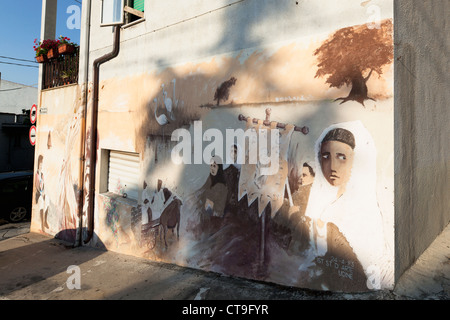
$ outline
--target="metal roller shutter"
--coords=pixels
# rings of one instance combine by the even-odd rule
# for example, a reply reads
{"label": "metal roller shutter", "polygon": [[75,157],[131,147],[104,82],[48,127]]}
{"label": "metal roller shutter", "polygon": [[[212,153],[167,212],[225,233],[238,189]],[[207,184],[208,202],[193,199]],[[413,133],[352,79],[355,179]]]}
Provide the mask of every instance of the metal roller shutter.
{"label": "metal roller shutter", "polygon": [[110,150],[109,157],[108,180],[108,191],[111,192],[123,195],[125,193],[127,194],[127,198],[138,199],[138,192],[139,170],[140,166],[139,161],[139,154]]}

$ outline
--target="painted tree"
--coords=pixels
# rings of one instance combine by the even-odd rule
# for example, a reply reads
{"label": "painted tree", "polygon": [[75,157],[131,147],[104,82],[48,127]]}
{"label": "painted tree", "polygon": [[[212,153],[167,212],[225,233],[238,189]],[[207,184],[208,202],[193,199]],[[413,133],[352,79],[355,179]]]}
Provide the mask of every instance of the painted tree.
{"label": "painted tree", "polygon": [[364,101],[369,99],[374,100],[368,96],[368,91],[367,82],[374,72],[381,76],[383,66],[391,63],[393,59],[393,38],[392,34],[393,26],[391,20],[385,20],[376,27],[367,24],[358,26],[354,26],[341,29],[336,32],[317,49],[315,50],[314,55],[318,57],[318,70],[315,77],[323,77],[328,76],[326,82],[332,87],[340,88],[345,85],[351,86],[351,90],[348,96],[336,99],[335,101],[342,100],[341,104],[351,100],[356,101],[364,105]]}

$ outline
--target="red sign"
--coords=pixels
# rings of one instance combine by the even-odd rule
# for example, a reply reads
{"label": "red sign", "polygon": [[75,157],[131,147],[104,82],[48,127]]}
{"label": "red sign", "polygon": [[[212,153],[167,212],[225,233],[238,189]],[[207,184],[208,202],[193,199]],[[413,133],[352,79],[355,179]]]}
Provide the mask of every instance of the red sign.
{"label": "red sign", "polygon": [[32,107],[31,106],[30,114],[30,118],[31,124],[35,124],[37,115],[37,107],[34,103]]}
{"label": "red sign", "polygon": [[36,126],[32,125],[30,128],[29,133],[29,140],[32,146],[34,146],[36,142]]}

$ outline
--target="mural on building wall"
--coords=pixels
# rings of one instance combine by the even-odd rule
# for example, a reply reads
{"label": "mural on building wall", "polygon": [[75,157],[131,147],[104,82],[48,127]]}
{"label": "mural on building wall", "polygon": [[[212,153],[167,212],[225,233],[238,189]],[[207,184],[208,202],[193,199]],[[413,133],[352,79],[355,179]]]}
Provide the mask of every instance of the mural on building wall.
{"label": "mural on building wall", "polygon": [[237,80],[235,77],[231,77],[229,80],[225,81],[219,86],[218,87],[214,95],[214,100],[217,101],[217,106],[219,106],[221,99],[222,101],[226,101],[229,99],[230,89],[235,84]]}
{"label": "mural on building wall", "polygon": [[155,241],[159,233],[160,239],[164,241],[165,248],[168,248],[166,235],[169,228],[170,229],[177,232],[177,237],[179,240],[180,216],[182,201],[177,195],[169,190],[169,189],[162,186],[162,180],[158,180],[157,185],[157,189],[151,194],[146,182],[144,181],[142,196],[142,202],[141,206],[142,210],[141,234],[142,244],[151,249],[156,245]]}
{"label": "mural on building wall", "polygon": [[[199,62],[169,67],[162,71],[121,79],[106,79],[101,86],[97,149],[134,150],[141,155],[141,174],[139,200],[96,193],[95,225],[98,238],[107,248],[156,260],[237,276],[315,289],[356,291],[378,288],[392,283],[393,208],[391,198],[392,141],[386,142],[386,128],[393,124],[392,81],[389,77],[392,65],[392,20],[381,22],[379,30],[356,26],[334,31],[329,37],[279,44],[272,48],[249,49]],[[78,142],[81,130],[82,102],[76,103],[63,121],[48,121],[48,144],[40,149],[36,181],[36,204],[39,210],[42,231],[51,233],[77,229],[79,219]],[[206,129],[215,129],[224,136],[226,130],[266,130],[257,140],[259,147],[266,139],[272,143],[265,145],[267,155],[278,154],[267,163],[248,161],[253,155],[247,144],[234,141],[221,152],[214,152],[202,163],[174,164],[171,153],[179,141],[171,139],[173,132],[181,128],[195,136],[197,120],[203,124],[200,135],[202,157],[205,147],[210,148],[218,141],[205,136]],[[88,201],[90,161],[89,127],[86,136],[86,164],[84,172],[84,218]],[[194,137],[188,144],[190,148],[186,155],[194,159],[196,147]],[[44,195],[49,194],[48,185],[57,196],[45,201]],[[276,171],[262,174],[274,161]],[[65,231],[72,240],[76,233]]]}
{"label": "mural on building wall", "polygon": [[341,123],[327,128],[319,138],[315,147],[316,161],[316,174],[305,215],[311,218],[310,233],[312,256],[315,260],[315,272],[321,280],[321,285],[330,289],[342,288],[348,290],[357,288],[361,290],[365,290],[368,277],[371,272],[384,270],[384,265],[386,256],[384,234],[382,223],[382,216],[377,203],[376,188],[376,150],[372,137],[365,127],[358,121],[347,123]]}
{"label": "mural on building wall", "polygon": [[[392,21],[381,22],[379,29],[370,29],[364,25],[341,29],[324,41],[306,49],[293,45],[286,45],[270,55],[255,51],[245,60],[237,56],[219,64],[230,69],[219,74],[215,62],[196,65],[161,73],[145,107],[146,112],[138,133],[136,149],[144,153],[142,196],[137,205],[104,205],[103,209],[116,249],[145,257],[232,275],[324,290],[362,291],[388,285],[393,282],[390,226],[392,211],[382,213],[378,203],[377,186],[377,147],[371,131],[365,126],[373,121],[387,121],[384,112],[392,112],[392,101],[388,78],[384,77],[392,62]],[[251,153],[245,144],[235,143],[223,154],[215,154],[202,166],[187,163],[178,172],[171,167],[170,155],[176,143],[168,140],[175,129],[182,128],[195,131],[193,123],[198,120],[208,123],[208,129],[219,125],[222,134],[227,129],[267,129],[265,140],[275,128],[279,130],[279,136],[270,148],[279,148],[278,169],[269,175],[261,174],[262,163],[247,163]],[[309,62],[300,66],[293,62],[292,70],[298,69],[295,79],[303,81],[294,86],[292,78],[286,77],[284,85],[274,83],[256,87],[255,78],[265,75],[273,77],[274,72],[288,71],[276,64],[282,61],[293,61],[299,53]],[[202,76],[201,70],[208,70],[209,77]],[[334,115],[347,120],[337,123]],[[100,238],[108,245],[107,233]],[[378,141],[384,132],[375,131]],[[345,102],[349,112],[338,105]],[[295,86],[303,94],[295,96]],[[168,176],[163,176],[161,172],[168,169]],[[301,132],[306,124],[310,131]],[[309,99],[304,90],[312,92]],[[242,156],[244,163],[237,161]]]}
{"label": "mural on building wall", "polygon": [[35,202],[38,207],[41,230],[44,231],[49,228],[47,221],[48,212],[49,206],[49,197],[45,193],[44,175],[43,170],[43,155],[38,155],[37,167],[36,172],[34,180],[35,186]]}
{"label": "mural on building wall", "polygon": [[65,127],[64,152],[61,167],[59,174],[59,196],[57,202],[57,207],[63,214],[60,222],[61,230],[64,230],[64,234],[59,235],[66,239],[73,241],[76,239],[77,221],[79,217],[79,198],[77,197],[79,186],[78,179],[73,177],[73,163],[76,158],[73,157],[74,147],[80,143],[81,118],[83,113],[83,106],[78,102],[74,111],[74,113]]}
{"label": "mural on building wall", "polygon": [[[36,204],[33,210],[38,213],[36,221],[39,221],[38,225],[32,227],[40,232],[47,233],[68,241],[74,242],[76,238],[79,218],[78,206],[79,198],[78,194],[79,186],[78,179],[79,169],[77,161],[79,161],[79,152],[80,135],[83,107],[79,97],[79,92],[75,92],[71,106],[59,105],[60,100],[56,100],[46,108],[46,112],[40,114],[41,124],[38,129],[39,142],[36,146],[38,157],[36,164],[35,184]],[[54,109],[60,112],[65,108],[68,112],[61,117],[56,117],[52,114]]]}
{"label": "mural on building wall", "polygon": [[323,43],[314,53],[318,58],[318,70],[315,77],[323,77],[328,76],[326,82],[332,87],[340,88],[345,85],[351,86],[351,91],[347,97],[338,98],[335,100],[342,100],[341,104],[353,100],[358,102],[364,105],[364,101],[373,98],[369,97],[368,92],[367,82],[375,71],[380,77],[383,73],[382,67],[388,64],[392,63],[393,53],[392,30],[393,26],[391,21],[387,20],[382,23],[376,28],[369,25],[355,26],[344,28],[339,30]]}

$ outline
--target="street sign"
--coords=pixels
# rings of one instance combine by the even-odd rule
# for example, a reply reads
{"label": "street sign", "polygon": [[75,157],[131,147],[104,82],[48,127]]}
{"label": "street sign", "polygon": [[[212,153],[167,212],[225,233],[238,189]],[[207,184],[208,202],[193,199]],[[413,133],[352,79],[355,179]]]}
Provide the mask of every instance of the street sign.
{"label": "street sign", "polygon": [[36,142],[36,126],[32,125],[30,128],[29,133],[29,140],[32,146],[34,146]]}
{"label": "street sign", "polygon": [[35,124],[37,115],[37,106],[34,104],[33,104],[30,111],[30,118],[31,124]]}

